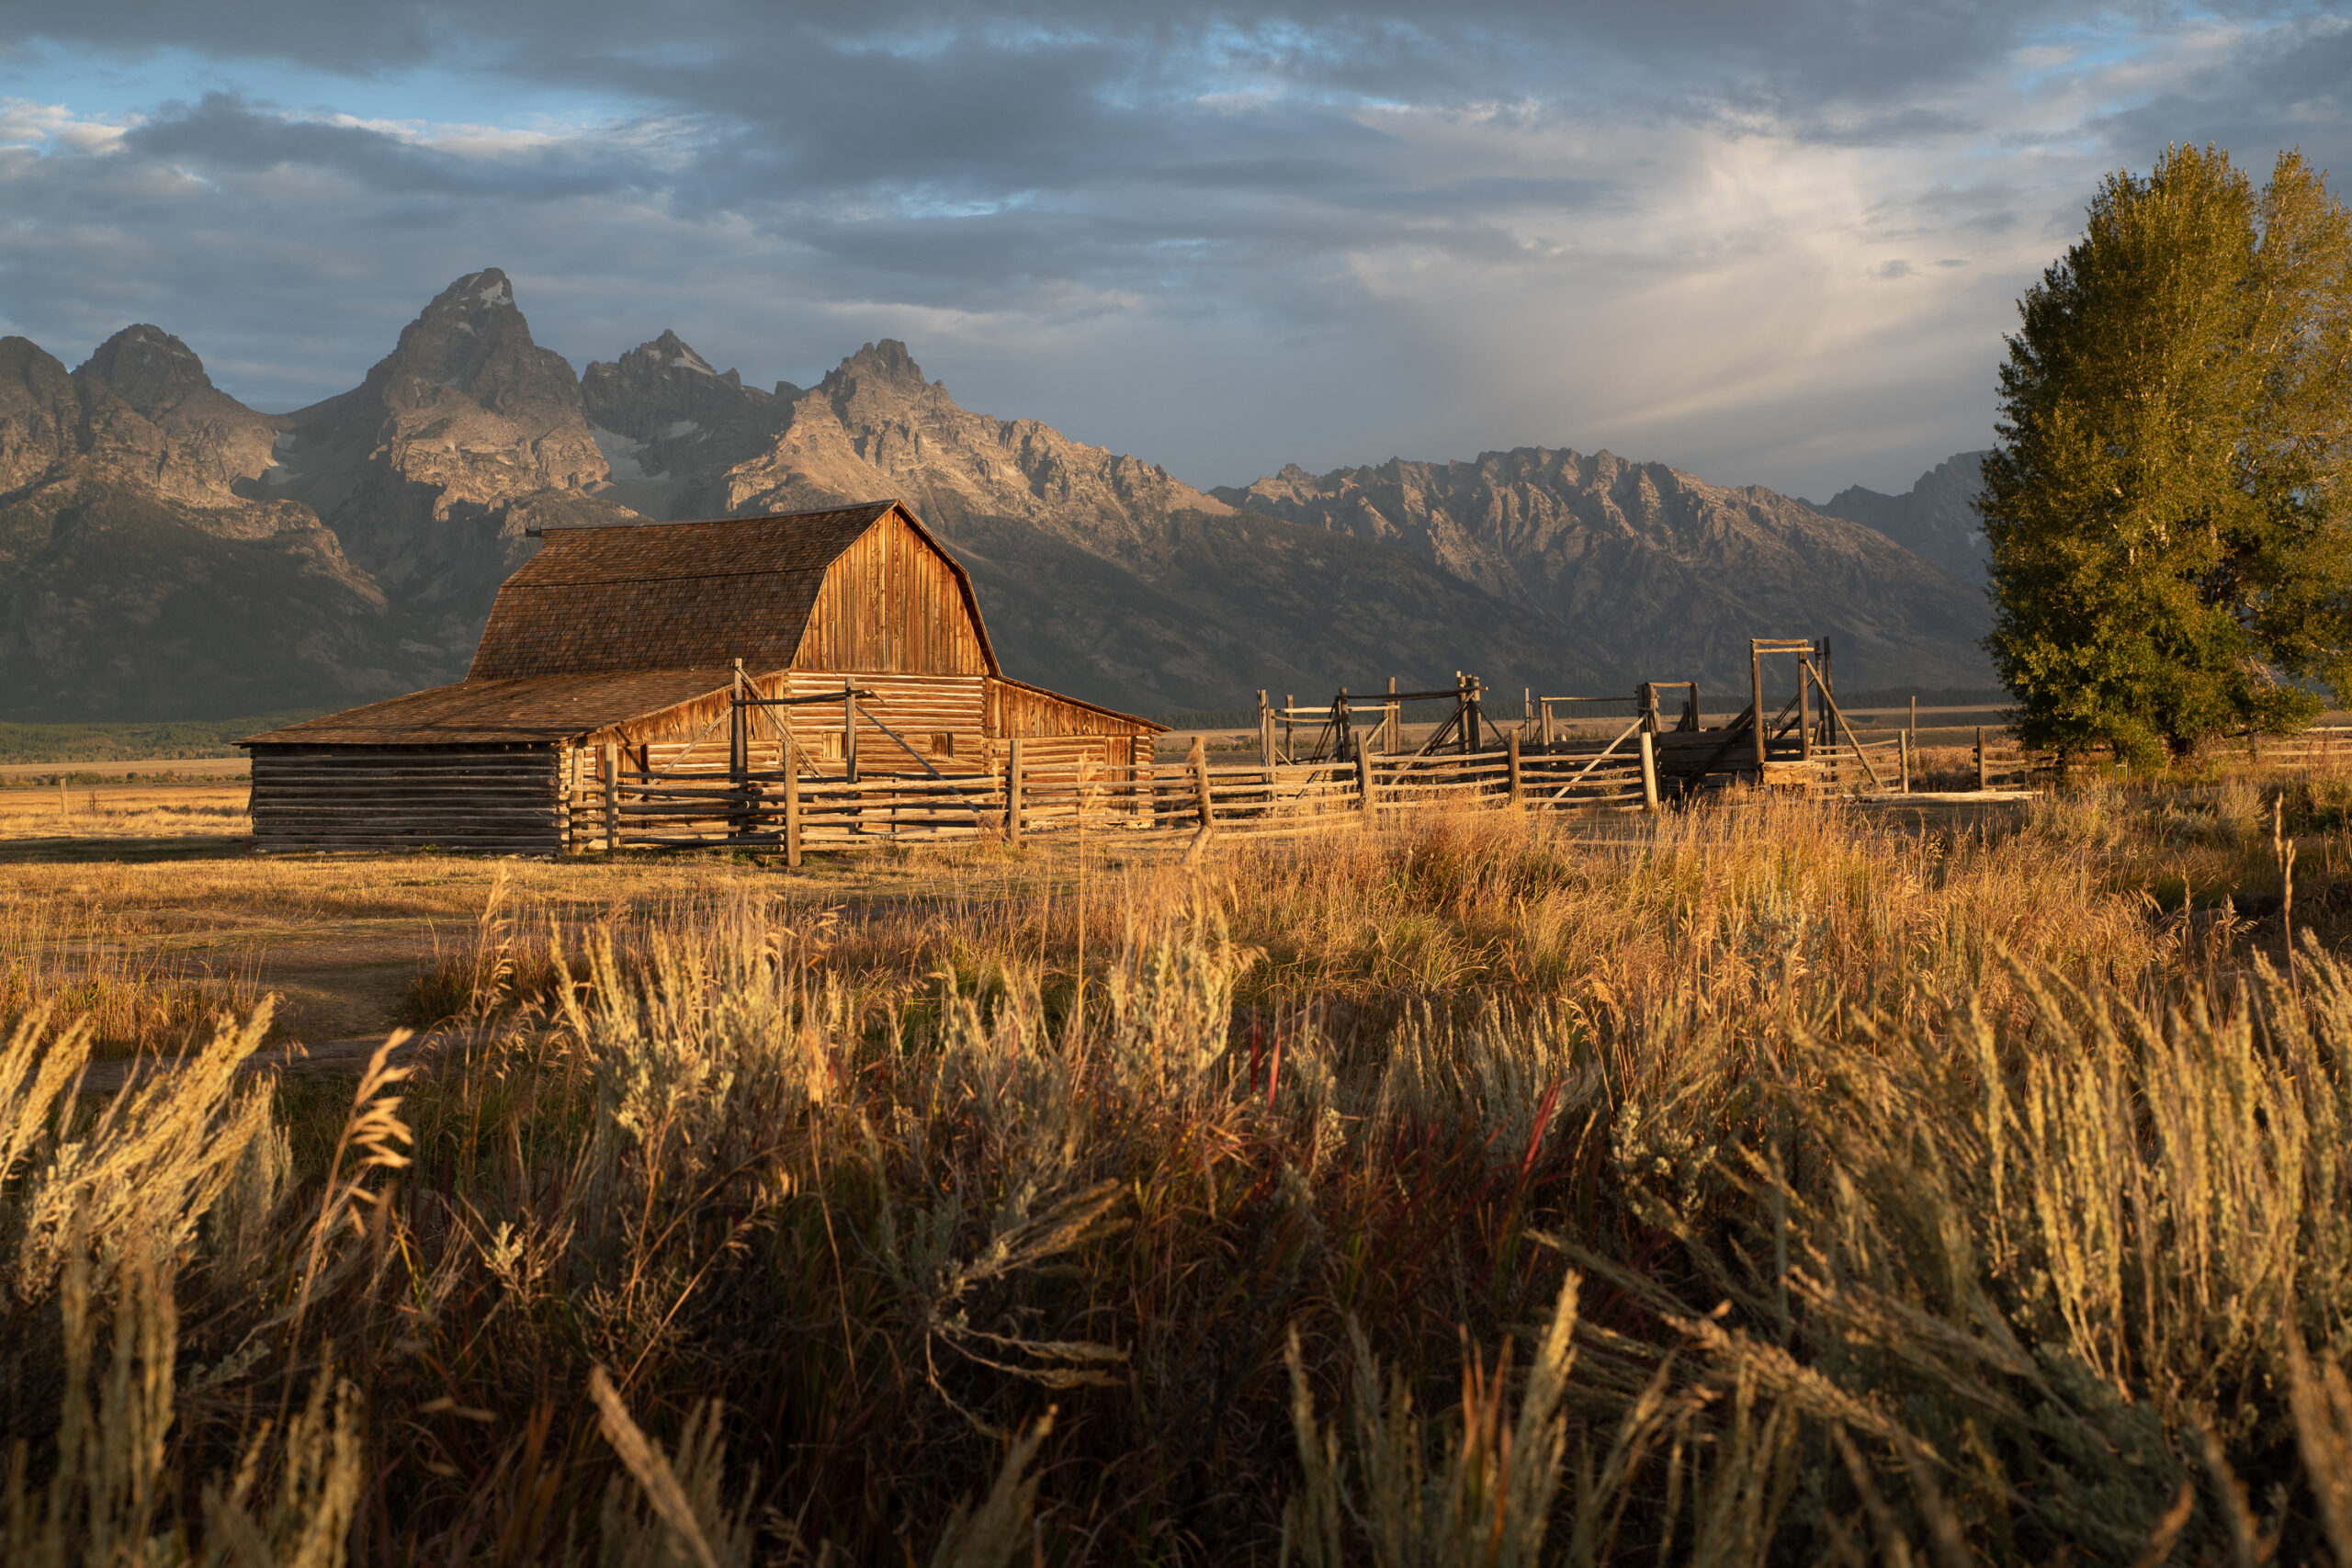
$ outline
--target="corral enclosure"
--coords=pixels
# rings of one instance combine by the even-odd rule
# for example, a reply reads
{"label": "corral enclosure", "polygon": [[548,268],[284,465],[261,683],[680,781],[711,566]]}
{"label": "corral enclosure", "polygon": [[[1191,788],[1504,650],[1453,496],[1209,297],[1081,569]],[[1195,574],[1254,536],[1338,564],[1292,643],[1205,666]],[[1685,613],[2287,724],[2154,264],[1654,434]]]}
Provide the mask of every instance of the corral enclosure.
{"label": "corral enclosure", "polygon": [[[1148,766],[1157,725],[1008,678],[999,666],[967,575],[900,502],[884,500],[856,507],[752,518],[561,529],[500,591],[467,681],[252,737],[254,837],[261,849],[437,847],[548,854],[584,846],[581,811],[593,807],[605,842],[625,774],[639,784],[768,762],[843,780],[995,770],[1017,736],[1036,760],[1126,771]],[[747,698],[758,704],[754,722],[733,721]]]}

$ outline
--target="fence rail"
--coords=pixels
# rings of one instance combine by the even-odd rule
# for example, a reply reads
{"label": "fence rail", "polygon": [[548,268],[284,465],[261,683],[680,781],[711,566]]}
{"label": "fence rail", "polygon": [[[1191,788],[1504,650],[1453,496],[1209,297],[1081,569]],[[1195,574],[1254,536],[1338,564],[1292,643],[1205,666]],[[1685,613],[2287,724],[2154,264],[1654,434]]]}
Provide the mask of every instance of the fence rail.
{"label": "fence rail", "polygon": [[850,850],[956,840],[1086,833],[1126,844],[1282,836],[1363,828],[1385,812],[1437,802],[1560,813],[1655,808],[1657,796],[1649,737],[1628,734],[1608,743],[1522,756],[1515,736],[1500,750],[1211,765],[1203,754],[1141,766],[1027,761],[1015,745],[1006,766],[984,772],[872,777],[813,776],[805,766],[763,766],[730,773],[723,762],[677,761],[650,768],[625,766],[619,754],[607,754],[596,777],[584,777],[568,800],[571,840],[575,848],[735,848],[782,851],[794,864],[804,849]]}
{"label": "fence rail", "polygon": [[[1016,745],[1007,765],[988,771],[845,779],[778,765],[729,773],[722,762],[628,769],[608,754],[604,771],[571,792],[567,806],[574,848],[741,848],[782,851],[795,864],[802,849],[841,850],[1085,833],[1126,845],[1285,836],[1363,828],[1390,811],[1438,802],[1558,814],[1654,810],[1660,801],[1655,736],[1638,728],[1524,751],[1514,733],[1499,750],[1302,762],[1209,763],[1197,746],[1187,759],[1138,765],[1026,761]],[[1801,750],[1777,744],[1761,774],[1767,785],[1825,790],[1909,790],[1918,779],[1921,761],[1907,731]],[[2282,765],[2352,761],[2352,725],[2241,741],[2252,760]],[[2055,770],[2052,759],[2003,744],[1983,729],[1965,750],[1973,784],[1983,790],[2030,781]]]}

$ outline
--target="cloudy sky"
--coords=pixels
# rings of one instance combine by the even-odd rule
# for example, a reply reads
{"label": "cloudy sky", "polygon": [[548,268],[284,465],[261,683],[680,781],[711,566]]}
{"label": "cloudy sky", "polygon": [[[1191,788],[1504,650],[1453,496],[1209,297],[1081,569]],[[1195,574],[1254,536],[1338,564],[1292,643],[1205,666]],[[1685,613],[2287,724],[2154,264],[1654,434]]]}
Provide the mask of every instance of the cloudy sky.
{"label": "cloudy sky", "polygon": [[1610,450],[1818,498],[1853,481],[1899,490],[1942,456],[1989,442],[1995,369],[2018,293],[2067,244],[2103,172],[2146,166],[2169,141],[2216,141],[2259,171],[2290,144],[2352,181],[2352,28],[2340,6],[1736,0],[1259,6],[910,0],[417,5],[400,0],[12,0],[0,22],[0,323],[75,365],[107,333],[149,320],[188,340],[224,387],[258,407],[285,410],[350,387],[450,277],[492,264],[510,271],[537,337],[582,366],[670,328],[749,380],[809,382],[866,339],[897,335],[964,404],[1158,459],[1194,484],[1241,482],[1292,460],[1312,468],[1538,444]]}

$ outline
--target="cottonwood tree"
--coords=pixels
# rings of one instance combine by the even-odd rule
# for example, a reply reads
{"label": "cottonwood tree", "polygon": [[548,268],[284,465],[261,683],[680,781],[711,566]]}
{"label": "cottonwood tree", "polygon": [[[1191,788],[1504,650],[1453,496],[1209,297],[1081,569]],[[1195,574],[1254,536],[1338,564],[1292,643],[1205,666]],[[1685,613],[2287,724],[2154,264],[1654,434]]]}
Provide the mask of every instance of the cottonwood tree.
{"label": "cottonwood tree", "polygon": [[1996,628],[1985,643],[2018,705],[2017,731],[2027,744],[2074,752],[2103,741],[2141,762],[2186,754],[2202,739],[2236,728],[2284,731],[2306,725],[2323,705],[2314,684],[2352,695],[2352,218],[2297,152],[2282,155],[2261,190],[2217,148],[2174,147],[2147,176],[2110,175],[2090,206],[2086,233],[2024,298],[2001,378],[1999,446],[1984,463],[1983,513],[1992,553]]}

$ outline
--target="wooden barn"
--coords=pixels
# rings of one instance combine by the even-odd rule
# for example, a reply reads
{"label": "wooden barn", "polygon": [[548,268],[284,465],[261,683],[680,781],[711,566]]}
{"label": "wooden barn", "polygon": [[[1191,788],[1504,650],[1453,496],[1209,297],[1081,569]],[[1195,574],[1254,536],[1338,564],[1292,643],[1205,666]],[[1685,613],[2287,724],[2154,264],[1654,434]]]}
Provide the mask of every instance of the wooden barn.
{"label": "wooden barn", "polygon": [[738,688],[790,705],[762,704],[752,739],[766,766],[782,766],[787,728],[799,768],[811,777],[981,773],[1001,767],[1013,737],[1035,763],[1091,761],[1135,778],[1148,771],[1159,725],[1011,679],[1001,671],[967,573],[901,502],[885,500],[847,508],[766,516],[548,530],[540,551],[500,589],[467,680],[250,737],[254,833],[263,851],[415,849],[547,854],[584,848],[601,773],[724,767],[741,740]]}

